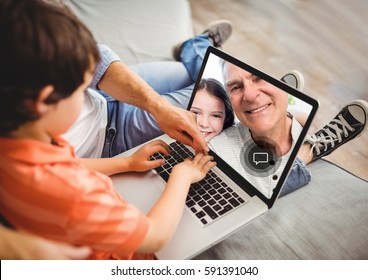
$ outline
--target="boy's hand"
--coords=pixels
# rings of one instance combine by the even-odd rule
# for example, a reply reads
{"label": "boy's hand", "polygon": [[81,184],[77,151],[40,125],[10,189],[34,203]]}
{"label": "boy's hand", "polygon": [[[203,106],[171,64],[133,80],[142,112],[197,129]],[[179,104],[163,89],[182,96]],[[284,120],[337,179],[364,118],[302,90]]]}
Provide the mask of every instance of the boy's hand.
{"label": "boy's hand", "polygon": [[155,140],[144,145],[133,154],[129,157],[130,165],[130,170],[137,171],[144,171],[149,170],[164,164],[166,160],[162,159],[154,160],[149,160],[149,157],[156,153],[161,153],[167,156],[170,152],[170,148],[166,143],[161,140]]}
{"label": "boy's hand", "polygon": [[196,155],[193,159],[189,158],[185,159],[185,161],[179,164],[174,167],[172,172],[176,174],[175,176],[179,176],[177,175],[179,172],[182,176],[189,177],[191,181],[191,184],[199,181],[203,179],[209,171],[209,170],[217,164],[211,160],[215,159],[214,158],[201,152]]}

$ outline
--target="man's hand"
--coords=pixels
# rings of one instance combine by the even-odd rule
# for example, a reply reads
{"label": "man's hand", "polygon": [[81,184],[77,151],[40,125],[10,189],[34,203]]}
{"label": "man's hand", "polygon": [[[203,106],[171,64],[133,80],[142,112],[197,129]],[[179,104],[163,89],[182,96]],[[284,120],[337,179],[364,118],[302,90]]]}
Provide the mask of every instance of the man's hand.
{"label": "man's hand", "polygon": [[160,109],[156,112],[152,113],[157,122],[162,130],[171,137],[181,142],[194,148],[196,153],[201,152],[207,153],[209,150],[206,142],[200,132],[197,126],[197,122],[194,114],[188,111],[174,106],[168,102],[163,102]]}

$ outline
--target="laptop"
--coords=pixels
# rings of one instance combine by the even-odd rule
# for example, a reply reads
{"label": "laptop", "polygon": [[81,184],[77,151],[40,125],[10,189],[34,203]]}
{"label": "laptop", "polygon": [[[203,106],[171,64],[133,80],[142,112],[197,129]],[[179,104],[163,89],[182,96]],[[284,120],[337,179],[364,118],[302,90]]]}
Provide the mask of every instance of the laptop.
{"label": "laptop", "polygon": [[[209,141],[210,154],[214,156],[217,165],[207,174],[205,179],[191,186],[181,220],[173,237],[156,255],[158,259],[191,259],[229,236],[266,212],[273,206],[279,195],[305,136],[318,108],[318,102],[281,81],[213,47],[208,47],[206,54],[188,106],[188,111],[192,107],[201,80],[210,78],[215,79],[224,85],[223,70],[225,63],[237,67],[263,83],[275,88],[281,94],[287,94],[288,111],[301,111],[306,117],[306,122],[299,130],[293,131],[293,140],[292,147],[286,155],[278,157],[277,151],[250,139],[245,140],[241,148],[235,151],[236,155],[228,158],[238,144],[231,143],[233,139],[227,129],[233,129],[233,127],[228,128]],[[128,202],[135,205],[147,214],[157,200],[164,189],[172,167],[186,158],[194,155],[193,149],[165,135],[157,137],[169,144],[172,150],[170,157],[166,157],[166,163],[158,168],[144,172],[131,172],[112,176],[114,187]],[[136,147],[117,156],[129,156],[140,147]],[[240,121],[235,117],[235,125],[241,125]],[[221,139],[220,148],[216,144],[217,139]],[[163,155],[157,154],[151,158],[159,158]],[[271,179],[272,185],[268,183]]]}

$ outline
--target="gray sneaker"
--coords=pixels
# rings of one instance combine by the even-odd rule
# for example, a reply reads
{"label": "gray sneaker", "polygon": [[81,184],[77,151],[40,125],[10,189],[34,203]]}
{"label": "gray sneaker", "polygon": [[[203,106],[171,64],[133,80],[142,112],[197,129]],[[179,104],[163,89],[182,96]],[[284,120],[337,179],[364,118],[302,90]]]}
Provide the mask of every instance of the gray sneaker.
{"label": "gray sneaker", "polygon": [[[226,20],[218,20],[210,23],[201,34],[202,35],[208,35],[209,38],[212,42],[214,47],[218,48],[222,48],[221,47],[225,41],[229,38],[232,32],[232,25],[230,21]],[[182,51],[183,46],[183,42],[180,43],[174,46],[173,51],[173,56],[176,61],[180,61],[180,55]]]}
{"label": "gray sneaker", "polygon": [[304,87],[304,78],[302,74],[298,71],[297,70],[293,70],[288,73],[284,75],[280,80],[300,91],[303,91]]}
{"label": "gray sneaker", "polygon": [[225,41],[227,41],[230,36],[232,32],[232,23],[228,20],[218,20],[210,23],[205,29],[202,33],[202,35],[204,34],[208,34],[209,38],[212,40],[214,47],[219,48],[222,46]]}
{"label": "gray sneaker", "polygon": [[306,142],[311,145],[311,151],[313,154],[313,161],[329,154],[342,145],[359,136],[367,129],[368,109],[368,102],[363,100],[355,100],[344,107],[331,122],[313,135],[306,136]]}

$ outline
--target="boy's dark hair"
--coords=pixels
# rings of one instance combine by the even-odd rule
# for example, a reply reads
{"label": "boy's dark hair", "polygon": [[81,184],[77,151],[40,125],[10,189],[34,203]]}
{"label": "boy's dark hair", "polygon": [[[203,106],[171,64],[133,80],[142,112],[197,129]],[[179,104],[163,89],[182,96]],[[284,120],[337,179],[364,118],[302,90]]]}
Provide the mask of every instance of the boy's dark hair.
{"label": "boy's dark hair", "polygon": [[233,125],[234,121],[234,115],[233,108],[231,104],[230,100],[223,86],[218,80],[211,78],[207,78],[205,79],[201,79],[201,80],[198,86],[197,90],[206,89],[208,93],[209,93],[215,97],[216,97],[222,101],[223,101],[225,108],[225,118],[224,122],[223,129],[225,129]]}
{"label": "boy's dark hair", "polygon": [[31,105],[38,99],[40,90],[48,85],[54,86],[54,92],[44,101],[48,104],[52,104],[68,97],[84,82],[84,76],[87,71],[93,72],[93,68],[100,58],[96,43],[90,31],[76,17],[68,8],[57,4],[47,3],[41,0],[0,0],[0,7],[0,121],[0,135],[5,136],[22,124],[40,118]]}

